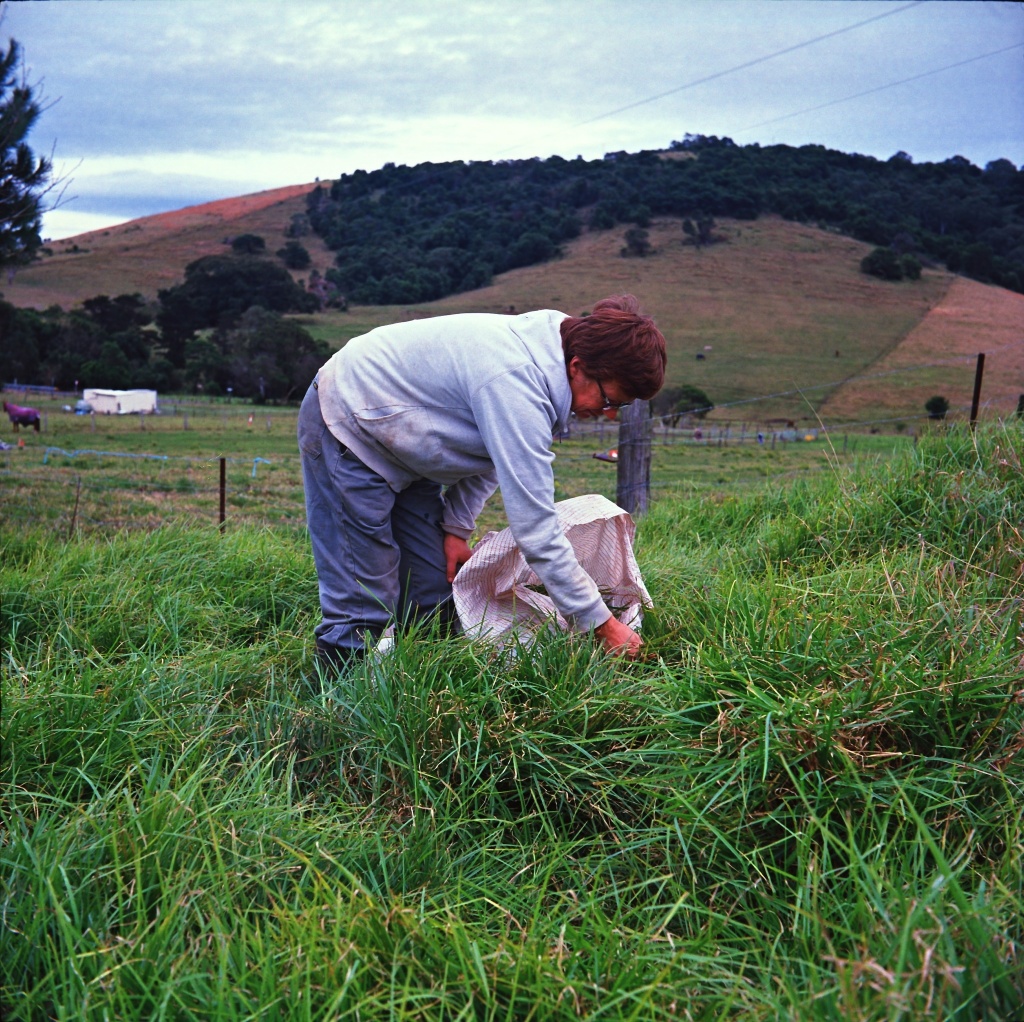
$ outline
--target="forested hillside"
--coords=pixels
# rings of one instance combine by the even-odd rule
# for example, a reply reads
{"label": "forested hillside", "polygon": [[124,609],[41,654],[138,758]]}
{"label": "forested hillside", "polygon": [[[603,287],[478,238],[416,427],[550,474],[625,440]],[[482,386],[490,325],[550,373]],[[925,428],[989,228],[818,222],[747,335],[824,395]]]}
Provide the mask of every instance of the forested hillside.
{"label": "forested hillside", "polygon": [[[883,278],[947,270],[1024,293],[1024,173],[1003,159],[979,168],[958,156],[937,164],[916,164],[902,152],[886,161],[813,147],[740,147],[725,139],[688,136],[664,152],[610,153],[602,160],[559,159],[393,166],[350,174],[329,185],[312,185],[136,222],[66,242],[7,281],[0,299],[0,380],[48,384],[67,390],[88,386],[134,386],[242,395],[265,401],[292,401],[337,344],[389,317],[432,315],[469,303],[475,308],[540,307],[586,306],[595,289],[634,291],[667,329],[672,349],[714,344],[717,355],[745,359],[770,351],[794,368],[776,388],[786,390],[810,371],[819,379],[847,379],[900,340],[935,302],[925,280],[916,288],[871,287],[869,302],[860,292],[868,281],[855,267]],[[750,379],[735,362],[731,379],[674,380],[715,387],[714,401],[743,399]],[[861,313],[878,305],[900,307],[896,320],[868,327]],[[532,266],[545,277],[541,292],[525,285]],[[812,266],[793,262],[808,245],[818,253]],[[790,220],[788,233],[766,229],[780,217]],[[583,272],[586,296],[570,282]],[[815,240],[792,236],[809,228]],[[302,325],[284,317],[305,314]]]}
{"label": "forested hillside", "polygon": [[[766,212],[828,228],[1015,291],[1024,291],[1024,173],[1007,160],[994,160],[981,170],[959,155],[940,163],[916,163],[902,151],[885,161],[814,146],[738,146],[728,139],[688,135],[665,151],[615,152],[598,161],[562,158],[395,166],[345,175],[331,185],[314,189],[307,200],[311,226],[337,254],[335,267],[326,275],[351,301],[365,305],[428,301],[487,284],[494,274],[549,259],[584,227],[607,229],[623,223],[645,228],[652,216],[677,216],[701,222],[716,216],[751,220]],[[689,235],[696,244],[704,240],[696,229]]]}

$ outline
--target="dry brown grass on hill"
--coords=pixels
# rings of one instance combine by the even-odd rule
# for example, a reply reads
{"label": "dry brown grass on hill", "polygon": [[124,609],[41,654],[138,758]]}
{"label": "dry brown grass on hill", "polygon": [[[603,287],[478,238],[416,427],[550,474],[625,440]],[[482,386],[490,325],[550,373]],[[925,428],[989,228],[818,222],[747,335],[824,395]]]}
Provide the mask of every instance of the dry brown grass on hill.
{"label": "dry brown grass on hill", "polygon": [[[820,411],[827,417],[857,417],[880,405],[908,415],[921,415],[926,401],[935,394],[946,396],[955,414],[970,413],[978,353],[986,352],[980,408],[984,414],[1008,416],[1015,411],[1019,396],[1024,393],[1024,295],[963,278],[955,278],[944,299],[913,328],[896,348],[884,355],[866,374],[849,382],[831,396]],[[926,372],[917,368],[922,366],[931,366]]]}
{"label": "dry brown grass on hill", "polygon": [[[140,293],[146,298],[155,300],[158,290],[182,282],[184,266],[201,256],[231,252],[224,240],[247,232],[263,237],[271,254],[287,242],[284,233],[294,214],[305,212],[305,197],[316,183],[280,188],[163,213],[48,244],[54,254],[18,272],[13,283],[3,285],[4,298],[17,306],[44,309],[54,304],[69,309],[98,294]],[[323,272],[332,264],[333,256],[319,237],[311,234],[299,239],[312,256],[312,266]],[[308,270],[293,275],[306,276]]]}
{"label": "dry brown grass on hill", "polygon": [[[846,237],[772,217],[750,222],[720,221],[717,231],[728,240],[700,250],[684,245],[680,219],[664,218],[652,222],[649,232],[654,251],[646,258],[622,258],[624,228],[585,233],[566,247],[563,259],[502,274],[488,287],[417,306],[363,307],[322,318],[318,335],[336,344],[379,323],[463,311],[503,312],[509,309],[555,308],[578,314],[604,295],[631,291],[657,320],[669,343],[668,383],[699,385],[718,406],[712,417],[765,420],[776,416],[810,418],[831,388],[860,373],[899,343],[943,297],[953,277],[946,272],[926,271],[920,281],[894,284],[863,275],[858,264],[871,247]],[[771,401],[753,400],[769,393],[804,391]]]}

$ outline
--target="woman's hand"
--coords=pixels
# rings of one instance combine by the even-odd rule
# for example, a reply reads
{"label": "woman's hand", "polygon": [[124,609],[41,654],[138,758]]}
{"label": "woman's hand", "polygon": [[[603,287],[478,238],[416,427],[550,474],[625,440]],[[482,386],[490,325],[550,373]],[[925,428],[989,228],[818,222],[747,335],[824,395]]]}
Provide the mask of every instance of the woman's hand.
{"label": "woman's hand", "polygon": [[465,539],[451,534],[445,533],[443,545],[446,562],[446,576],[449,584],[453,583],[458,569],[472,557],[472,551]]}
{"label": "woman's hand", "polygon": [[642,640],[638,634],[612,615],[605,623],[595,629],[595,634],[601,642],[605,650],[611,654],[624,656],[629,659],[634,659],[639,653]]}

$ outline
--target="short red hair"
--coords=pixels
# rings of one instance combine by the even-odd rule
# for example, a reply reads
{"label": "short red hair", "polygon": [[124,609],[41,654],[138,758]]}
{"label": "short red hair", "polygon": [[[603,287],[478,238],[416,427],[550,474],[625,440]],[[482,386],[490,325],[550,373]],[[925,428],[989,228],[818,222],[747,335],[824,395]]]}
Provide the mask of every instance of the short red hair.
{"label": "short red hair", "polygon": [[638,300],[631,294],[608,297],[596,303],[589,315],[568,318],[562,321],[560,328],[564,357],[567,365],[575,356],[579,359],[585,373],[591,378],[603,382],[613,379],[631,399],[647,400],[655,395],[663,385],[667,358],[665,340],[651,317],[640,313]]}

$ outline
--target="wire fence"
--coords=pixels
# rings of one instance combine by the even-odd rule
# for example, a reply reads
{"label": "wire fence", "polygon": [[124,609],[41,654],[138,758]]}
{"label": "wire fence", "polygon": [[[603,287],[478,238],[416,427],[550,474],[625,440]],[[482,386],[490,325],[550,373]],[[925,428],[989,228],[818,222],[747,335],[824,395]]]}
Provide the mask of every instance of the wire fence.
{"label": "wire fence", "polygon": [[[244,523],[275,528],[304,528],[305,516],[300,460],[294,443],[297,409],[257,407],[221,400],[162,399],[159,415],[73,415],[72,395],[34,391],[34,399],[46,399],[39,434],[25,433],[0,442],[0,512],[7,524],[44,526],[69,537],[77,533],[150,529],[174,523],[199,523],[220,527]],[[799,421],[782,417],[758,419],[752,405],[812,390],[805,388],[722,403],[709,420],[668,415],[650,415],[642,442],[650,447],[651,476],[647,487],[652,501],[674,494],[729,490],[811,475],[864,455],[886,455],[937,423],[931,415],[888,415],[844,421],[805,417]],[[574,420],[556,443],[556,498],[597,491],[615,500],[619,423],[602,418],[592,421]],[[858,378],[869,379],[951,364],[970,364],[974,359],[958,358]],[[504,525],[499,496],[481,519],[483,528]],[[948,416],[963,419],[977,411],[964,404],[949,408]],[[981,402],[980,416],[996,418],[996,410]],[[815,385],[834,389],[836,382]]]}

